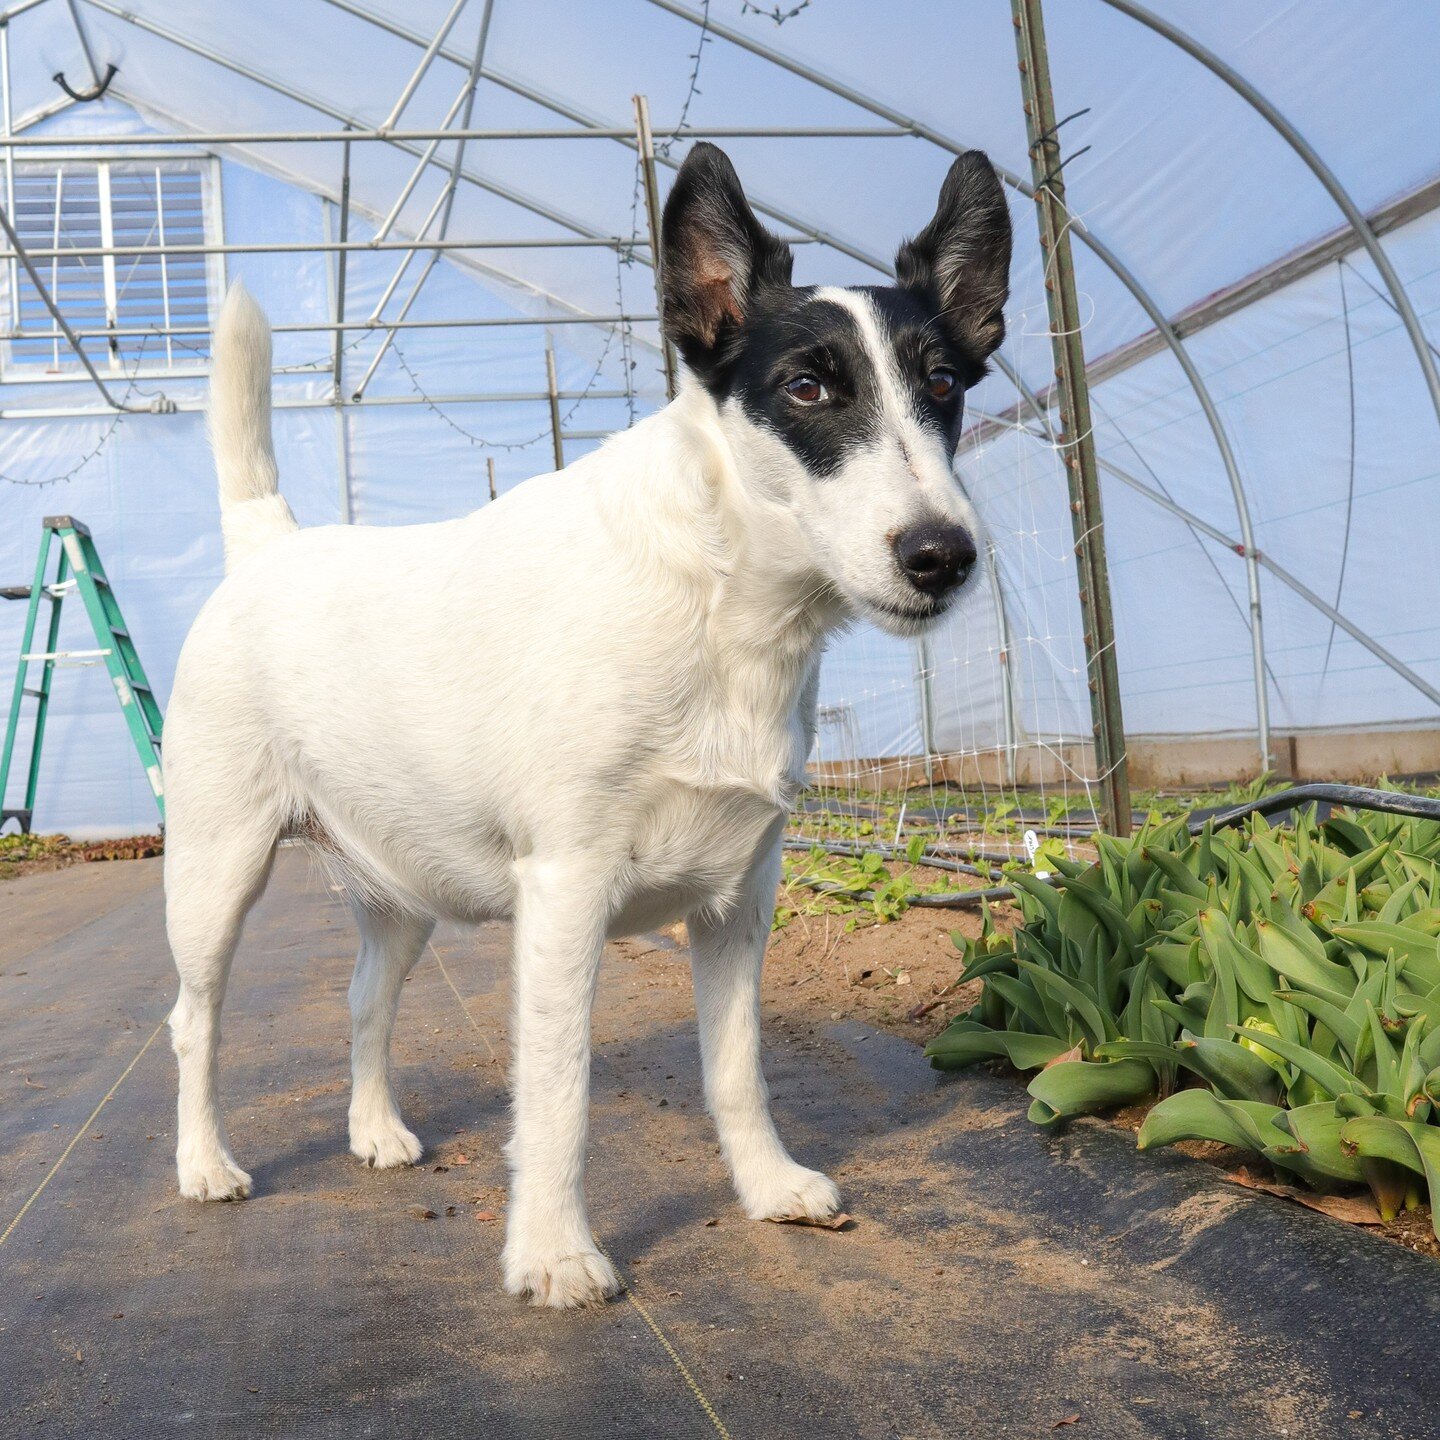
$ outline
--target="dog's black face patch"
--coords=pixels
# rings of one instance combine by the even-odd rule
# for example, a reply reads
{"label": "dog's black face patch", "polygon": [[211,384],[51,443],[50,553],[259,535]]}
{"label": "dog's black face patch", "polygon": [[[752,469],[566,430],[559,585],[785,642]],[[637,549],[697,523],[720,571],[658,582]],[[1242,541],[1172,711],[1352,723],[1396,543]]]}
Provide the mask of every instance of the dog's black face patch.
{"label": "dog's black face patch", "polygon": [[864,317],[832,293],[790,286],[792,252],[758,222],[727,156],[701,141],[688,154],[665,206],[662,240],[663,330],[701,382],[721,403],[735,398],[752,421],[779,435],[812,474],[831,477],[857,449],[879,440],[883,415],[898,408],[938,434],[953,454],[963,413],[963,392],[984,374],[986,359],[1003,338],[1010,245],[1009,212],[995,171],[983,154],[968,152],[956,158],[945,180],[934,218],[896,254],[897,286],[849,291],[864,300]]}
{"label": "dog's black face patch", "polygon": [[746,326],[735,334],[728,354],[714,357],[700,377],[717,400],[737,399],[750,419],[779,436],[812,474],[823,477],[837,474],[849,454],[881,438],[884,384],[897,383],[916,418],[943,438],[951,454],[960,435],[964,391],[984,374],[984,361],[961,349],[939,321],[938,306],[922,292],[890,287],[861,288],[855,292],[871,302],[881,353],[851,310],[811,288],[786,287],[761,291],[754,298]]}

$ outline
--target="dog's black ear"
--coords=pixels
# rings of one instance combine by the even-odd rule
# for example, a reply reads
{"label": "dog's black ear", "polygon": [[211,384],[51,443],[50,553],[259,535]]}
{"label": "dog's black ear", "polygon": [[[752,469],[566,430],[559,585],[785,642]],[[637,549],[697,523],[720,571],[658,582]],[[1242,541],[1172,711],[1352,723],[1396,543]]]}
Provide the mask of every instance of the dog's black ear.
{"label": "dog's black ear", "polygon": [[766,286],[789,286],[793,261],[791,249],[758,222],[746,199],[734,167],[724,152],[712,144],[699,142],[687,153],[664,208],[662,238],[662,275],[665,333],[692,367],[703,375],[724,359],[728,343],[745,320],[755,295]]}
{"label": "dog's black ear", "polygon": [[930,292],[940,302],[943,323],[958,343],[982,361],[1000,345],[1005,335],[1003,308],[1007,297],[1013,231],[1004,191],[993,165],[984,153],[973,149],[958,156],[943,183],[936,214],[920,233],[899,248],[896,264],[899,285]]}

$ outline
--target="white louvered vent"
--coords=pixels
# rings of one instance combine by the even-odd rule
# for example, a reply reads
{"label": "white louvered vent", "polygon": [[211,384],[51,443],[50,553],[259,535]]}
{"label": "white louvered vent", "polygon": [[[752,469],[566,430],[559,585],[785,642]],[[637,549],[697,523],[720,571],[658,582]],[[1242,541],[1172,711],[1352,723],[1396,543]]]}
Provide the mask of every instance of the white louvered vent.
{"label": "white louvered vent", "polygon": [[[219,293],[219,267],[205,254],[138,254],[131,250],[219,243],[212,160],[200,159],[67,160],[15,166],[15,225],[46,287],[75,332],[103,332],[82,339],[86,355],[103,375],[189,368],[207,361],[212,297]],[[81,370],[78,360],[24,269],[14,270],[19,303],[7,305],[7,359],[12,370],[60,374]],[[117,250],[112,256],[63,252]]]}

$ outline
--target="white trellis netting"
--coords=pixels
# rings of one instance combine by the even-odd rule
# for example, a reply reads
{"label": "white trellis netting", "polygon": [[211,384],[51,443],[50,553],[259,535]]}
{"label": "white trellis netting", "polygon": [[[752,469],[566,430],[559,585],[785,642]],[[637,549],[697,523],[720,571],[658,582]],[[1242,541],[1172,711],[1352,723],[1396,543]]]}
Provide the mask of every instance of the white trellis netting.
{"label": "white trellis netting", "polygon": [[[1257,715],[1248,571],[1261,588],[1266,699],[1277,731],[1435,726],[1440,678],[1440,577],[1433,562],[1440,425],[1404,309],[1433,337],[1440,302],[1438,92],[1439,32],[1422,8],[1390,0],[1363,8],[1152,5],[1262,94],[1261,109],[1120,0],[1048,5],[1049,44],[1076,234],[1127,729],[1132,736],[1253,736]],[[225,254],[212,265],[247,281],[281,324],[314,326],[277,337],[279,439],[286,490],[305,522],[398,523],[454,515],[485,501],[487,456],[503,489],[552,466],[544,350],[555,346],[568,458],[664,400],[655,330],[654,307],[629,98],[646,93],[662,155],[661,192],[689,141],[665,135],[682,121],[727,147],[768,223],[797,239],[798,280],[872,284],[928,212],[954,145],[980,145],[1014,176],[1029,176],[1008,4],[993,0],[938,18],[931,6],[819,0],[805,7],[634,0],[597,8],[569,0],[470,0],[422,72],[392,133],[455,128],[484,31],[479,84],[449,219],[449,235],[487,248],[445,251],[406,315],[450,327],[397,331],[357,403],[334,404],[332,339],[344,146],[314,139],[203,141],[171,153],[220,156],[216,222],[225,243],[315,245],[310,252]],[[866,631],[837,639],[826,663],[819,759],[829,777],[857,792],[925,778],[947,775],[981,806],[1017,790],[1087,807],[1089,717],[1065,486],[1044,426],[1001,369],[977,389],[959,470],[988,525],[995,570],[925,653]],[[51,76],[89,84],[87,55],[65,0],[10,0],[6,115],[18,142],[62,134],[81,157],[91,136],[133,135],[136,144],[93,154],[159,156],[144,135],[371,133],[389,118],[453,7],[449,0],[320,0],[310,5],[76,1],[96,70],[118,69],[102,102],[67,104]],[[163,699],[183,632],[221,572],[213,484],[200,421],[205,335],[147,340],[140,374],[106,370],[109,392],[136,405],[162,390],[181,413],[114,417],[84,373],[37,374],[0,355],[0,475],[0,503],[0,581],[27,579],[42,514],[70,511],[91,523]],[[149,828],[154,811],[99,672],[58,679],[37,825],[83,833]],[[394,211],[388,244],[436,234],[454,141],[408,186],[430,141],[391,138],[350,145],[350,239],[368,241]],[[1041,395],[1053,373],[1031,202],[1015,196],[1017,253],[1004,366]],[[403,253],[367,249],[348,257],[346,318],[394,320],[430,259],[421,252],[381,307]],[[1293,142],[1299,137],[1381,237],[1386,275]],[[342,391],[359,387],[383,343],[383,330],[345,332]],[[19,606],[0,607],[0,687],[19,647]],[[1192,375],[1155,335],[1155,315],[1176,319]],[[494,132],[594,128],[593,139],[501,139]],[[556,324],[456,329],[455,320],[548,318]],[[168,368],[177,338],[201,352],[198,369]],[[24,167],[57,152],[17,143],[5,152]],[[1260,559],[1235,553],[1247,522]]]}

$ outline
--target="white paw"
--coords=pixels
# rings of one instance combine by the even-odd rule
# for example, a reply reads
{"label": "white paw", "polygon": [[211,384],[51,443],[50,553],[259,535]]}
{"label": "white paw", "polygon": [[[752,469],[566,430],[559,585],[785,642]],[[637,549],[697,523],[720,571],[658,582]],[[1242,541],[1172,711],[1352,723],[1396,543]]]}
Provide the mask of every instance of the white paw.
{"label": "white paw", "polygon": [[350,1148],[353,1154],[368,1166],[375,1168],[391,1168],[417,1164],[421,1158],[424,1149],[417,1137],[396,1117],[364,1125],[352,1121],[350,1127]]}
{"label": "white paw", "polygon": [[825,1175],[791,1162],[767,1174],[750,1177],[747,1183],[736,1182],[741,1202],[749,1218],[778,1220],[807,1219],[817,1221],[829,1220],[839,1211],[841,1202],[838,1187]]}
{"label": "white paw", "polygon": [[180,1192],[184,1197],[201,1201],[227,1201],[244,1199],[249,1196],[252,1182],[250,1176],[242,1170],[227,1153],[220,1151],[198,1162],[181,1158],[177,1160],[177,1167]]}
{"label": "white paw", "polygon": [[600,1304],[621,1291],[620,1281],[610,1261],[592,1246],[566,1254],[544,1254],[507,1243],[502,1259],[505,1289],[509,1294],[528,1299],[536,1306],[566,1309]]}

